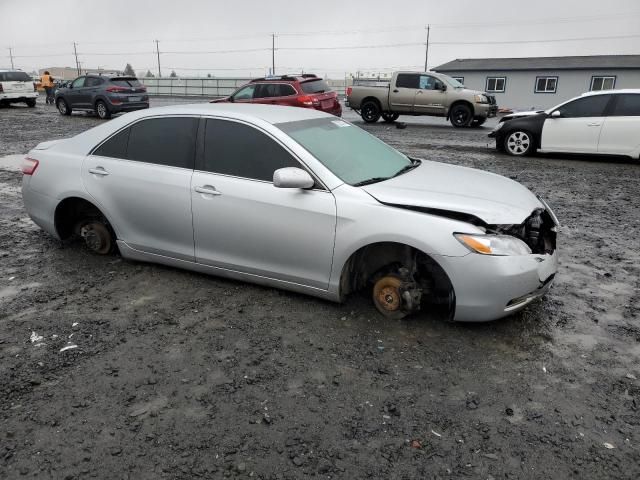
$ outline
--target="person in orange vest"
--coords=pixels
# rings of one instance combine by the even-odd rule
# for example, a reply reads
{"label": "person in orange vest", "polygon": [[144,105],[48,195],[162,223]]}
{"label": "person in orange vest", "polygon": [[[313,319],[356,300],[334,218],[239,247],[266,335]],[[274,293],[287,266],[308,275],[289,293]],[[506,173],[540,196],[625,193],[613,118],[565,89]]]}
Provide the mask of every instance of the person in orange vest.
{"label": "person in orange vest", "polygon": [[53,90],[54,84],[54,78],[50,75],[49,71],[45,71],[41,78],[41,83],[46,93],[46,104],[53,104],[54,102]]}

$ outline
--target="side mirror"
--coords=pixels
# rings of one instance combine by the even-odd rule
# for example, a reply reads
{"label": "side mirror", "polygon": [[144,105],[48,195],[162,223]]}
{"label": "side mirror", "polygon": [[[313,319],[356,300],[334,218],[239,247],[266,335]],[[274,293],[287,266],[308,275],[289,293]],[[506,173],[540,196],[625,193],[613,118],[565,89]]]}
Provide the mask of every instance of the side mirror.
{"label": "side mirror", "polygon": [[275,171],[273,177],[273,185],[278,188],[291,188],[308,189],[313,187],[315,183],[313,179],[309,173],[302,169],[294,167],[285,167],[287,168],[282,168]]}
{"label": "side mirror", "polygon": [[550,116],[552,117],[550,118],[560,118],[562,116],[560,111],[558,110],[556,110],[552,112]]}
{"label": "side mirror", "polygon": [[234,98],[232,94],[231,96],[228,97],[228,101],[232,103],[234,102]]}
{"label": "side mirror", "polygon": [[447,85],[443,83],[442,83],[440,87],[440,90],[444,92],[445,91],[447,90]]}

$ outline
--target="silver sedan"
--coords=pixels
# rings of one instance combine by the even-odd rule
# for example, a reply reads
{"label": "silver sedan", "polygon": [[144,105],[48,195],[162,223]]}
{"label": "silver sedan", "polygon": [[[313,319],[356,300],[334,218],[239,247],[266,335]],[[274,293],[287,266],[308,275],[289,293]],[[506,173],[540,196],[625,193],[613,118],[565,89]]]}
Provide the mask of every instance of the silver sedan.
{"label": "silver sedan", "polygon": [[117,249],[124,258],[153,262],[305,293],[339,302],[355,291],[368,291],[377,309],[388,318],[400,318],[415,311],[444,312],[449,318],[462,321],[484,321],[503,317],[522,308],[549,289],[557,270],[556,236],[557,218],[544,202],[519,183],[491,173],[408,157],[348,122],[314,110],[262,105],[204,104],[151,109],[128,114],[68,139],[45,142],[30,151],[23,165],[23,197],[27,211],[36,224],[59,239],[83,238],[89,249],[104,255]]}

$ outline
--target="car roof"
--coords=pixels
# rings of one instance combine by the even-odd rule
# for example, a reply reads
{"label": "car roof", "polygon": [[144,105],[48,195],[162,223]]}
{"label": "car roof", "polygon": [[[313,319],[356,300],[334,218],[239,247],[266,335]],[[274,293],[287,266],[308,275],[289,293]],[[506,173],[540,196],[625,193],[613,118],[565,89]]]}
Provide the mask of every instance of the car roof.
{"label": "car roof", "polygon": [[580,96],[588,96],[608,94],[640,94],[640,89],[612,89],[608,90],[602,90],[585,92]]}
{"label": "car roof", "polygon": [[270,76],[259,78],[253,79],[248,83],[265,82],[305,82],[310,81],[321,80],[322,79],[314,74],[293,74],[291,75]]}
{"label": "car roof", "polygon": [[290,107],[275,105],[251,104],[216,103],[199,103],[149,108],[126,114],[130,118],[135,115],[139,118],[158,116],[181,115],[218,115],[234,119],[250,121],[257,118],[271,124],[275,124],[321,118],[335,118],[334,116],[317,110],[297,107]]}

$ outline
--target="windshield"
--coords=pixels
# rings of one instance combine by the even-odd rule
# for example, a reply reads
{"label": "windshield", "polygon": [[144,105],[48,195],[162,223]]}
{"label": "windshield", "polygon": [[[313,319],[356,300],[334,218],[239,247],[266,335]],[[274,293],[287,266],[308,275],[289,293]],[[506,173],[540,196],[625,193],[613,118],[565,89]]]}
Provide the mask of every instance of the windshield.
{"label": "windshield", "polygon": [[463,84],[456,80],[446,75],[441,75],[441,79],[445,80],[447,83],[455,88],[465,88]]}
{"label": "windshield", "polygon": [[274,125],[286,133],[312,154],[333,173],[346,183],[354,185],[369,181],[380,181],[392,177],[413,164],[409,158],[363,130],[338,118],[319,118],[278,124]]}
{"label": "windshield", "polygon": [[114,84],[119,86],[128,87],[137,87],[141,86],[141,84],[138,80],[137,78],[113,78],[109,81]]}

